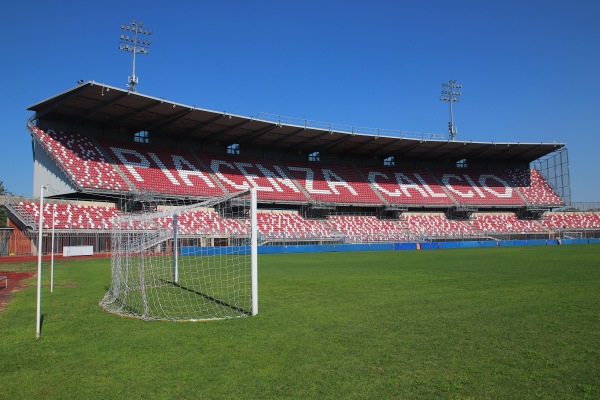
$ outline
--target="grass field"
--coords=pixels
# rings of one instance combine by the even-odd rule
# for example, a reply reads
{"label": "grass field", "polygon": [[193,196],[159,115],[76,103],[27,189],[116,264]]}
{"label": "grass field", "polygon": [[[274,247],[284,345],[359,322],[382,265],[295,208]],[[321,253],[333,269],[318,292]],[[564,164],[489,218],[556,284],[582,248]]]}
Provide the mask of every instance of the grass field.
{"label": "grass field", "polygon": [[[110,266],[107,258],[55,263],[55,293],[48,293],[48,265],[44,264],[43,322],[42,339],[35,341],[35,284],[18,293],[0,314],[0,398],[13,399],[283,399],[468,399],[563,399],[600,398],[600,245],[572,245],[568,246],[312,254],[268,255],[259,256],[260,309],[257,317],[200,323],[147,322],[108,314],[97,305],[110,284]],[[35,270],[35,264],[0,264],[0,270]]]}

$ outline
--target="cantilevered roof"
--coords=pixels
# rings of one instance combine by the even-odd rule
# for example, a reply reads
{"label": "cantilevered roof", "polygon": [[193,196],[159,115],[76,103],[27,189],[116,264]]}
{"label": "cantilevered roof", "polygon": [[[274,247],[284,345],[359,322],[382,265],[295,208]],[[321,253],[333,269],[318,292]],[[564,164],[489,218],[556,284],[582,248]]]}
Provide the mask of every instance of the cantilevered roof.
{"label": "cantilevered roof", "polygon": [[564,143],[508,143],[437,140],[426,137],[405,137],[401,134],[375,133],[368,134],[328,127],[316,127],[300,123],[283,122],[275,118],[263,119],[198,108],[90,81],[28,107],[28,111],[35,111],[34,119],[40,120],[47,119],[66,122],[75,126],[98,126],[128,135],[141,131],[148,131],[153,139],[163,137],[171,140],[229,144],[238,143],[243,145],[287,149],[365,156],[395,157],[408,159],[483,160],[497,161],[506,160],[531,162],[564,147]]}

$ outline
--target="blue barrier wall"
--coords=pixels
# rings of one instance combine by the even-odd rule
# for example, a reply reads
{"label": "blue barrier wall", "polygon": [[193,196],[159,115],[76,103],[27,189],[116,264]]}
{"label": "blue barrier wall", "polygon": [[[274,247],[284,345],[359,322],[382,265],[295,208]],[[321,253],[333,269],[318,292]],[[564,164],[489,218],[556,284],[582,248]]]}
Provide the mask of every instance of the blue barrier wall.
{"label": "blue barrier wall", "polygon": [[467,248],[490,247],[497,247],[497,242],[492,240],[486,241],[469,241],[447,242],[439,242],[439,249],[452,248]]}
{"label": "blue barrier wall", "polygon": [[417,243],[408,243],[402,242],[404,243],[395,243],[394,246],[394,250],[416,250],[417,248]]}
{"label": "blue barrier wall", "polygon": [[557,239],[559,245],[560,244],[566,245],[571,244],[589,244],[589,239],[585,238],[579,238],[577,239]]}
{"label": "blue barrier wall", "polygon": [[258,249],[258,253],[261,254],[279,254],[283,253],[283,247],[285,246],[259,246]]}
{"label": "blue barrier wall", "polygon": [[189,246],[182,246],[180,249],[180,254],[183,256],[188,256],[193,255],[197,256],[216,255],[227,255],[249,253],[251,248],[248,246],[233,246],[211,247]]}
{"label": "blue barrier wall", "polygon": [[[502,247],[519,246],[534,246],[547,245],[548,240],[546,239],[533,239],[529,240],[503,240],[498,242],[498,246]],[[551,244],[559,244],[557,243],[559,242],[555,241]]]}
{"label": "blue barrier wall", "polygon": [[395,243],[379,243],[377,244],[336,244],[314,245],[286,245],[264,246],[258,246],[258,254],[273,254],[296,253],[329,252],[365,251],[372,251],[395,250]]}
{"label": "blue barrier wall", "polygon": [[533,246],[546,245],[546,240],[542,239],[534,239],[532,240],[514,240],[514,246]]}
{"label": "blue barrier wall", "polygon": [[440,242],[437,246],[441,249],[458,248],[459,247],[459,243],[457,242]]}
{"label": "blue barrier wall", "polygon": [[[413,243],[415,242],[391,243],[361,244],[336,244],[314,245],[290,245],[258,246],[258,254],[276,254],[299,253],[328,252],[369,251],[412,250],[420,249],[425,250],[463,248],[494,247],[531,246],[570,244],[600,244],[600,238],[591,238],[589,239],[549,239],[486,241],[431,242]],[[198,247],[200,246],[181,246],[180,251],[182,256],[199,255],[215,255],[247,253],[250,251],[248,246]]]}
{"label": "blue barrier wall", "polygon": [[439,249],[439,243],[437,242],[421,242],[423,243],[419,243],[420,249],[425,250]]}
{"label": "blue barrier wall", "polygon": [[380,243],[376,244],[370,244],[369,246],[369,250],[373,251],[388,250],[394,250],[394,243]]}

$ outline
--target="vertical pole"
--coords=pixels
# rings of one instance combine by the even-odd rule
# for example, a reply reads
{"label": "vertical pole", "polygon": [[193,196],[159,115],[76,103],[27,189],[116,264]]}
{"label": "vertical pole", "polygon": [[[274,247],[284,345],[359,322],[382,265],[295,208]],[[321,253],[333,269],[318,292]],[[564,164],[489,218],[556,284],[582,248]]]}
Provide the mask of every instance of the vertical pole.
{"label": "vertical pole", "polygon": [[449,103],[450,115],[450,135],[451,141],[454,141],[455,137],[454,125],[453,120],[453,115],[452,104],[453,100],[451,96],[450,99]]}
{"label": "vertical pole", "polygon": [[174,273],[173,280],[174,278],[174,283],[178,283],[179,281],[178,266],[178,240],[177,236],[178,232],[178,219],[177,214],[173,214],[173,242],[174,264]]}
{"label": "vertical pole", "polygon": [[254,316],[258,314],[258,276],[257,253],[257,212],[257,192],[256,188],[250,189],[251,199],[251,279],[252,291],[251,295],[252,301],[252,315]]}
{"label": "vertical pole", "polygon": [[51,249],[51,284],[50,289],[51,287],[51,294],[53,291],[53,284],[54,278],[53,280],[54,272],[54,252],[55,230],[55,211],[53,207],[52,214],[52,218]]}
{"label": "vertical pole", "polygon": [[36,321],[36,340],[40,339],[41,329],[41,288],[42,272],[41,268],[42,260],[42,237],[43,215],[43,201],[44,191],[45,187],[42,185],[40,195],[39,208],[40,212],[38,226],[38,265],[37,294]]}
{"label": "vertical pole", "polygon": [[130,81],[131,88],[130,88],[132,92],[135,92],[136,79],[135,74],[135,60],[136,54],[137,40],[138,26],[132,23],[132,27],[133,27],[135,32],[134,36],[133,47],[132,55],[133,53],[132,68],[132,72],[131,83]]}

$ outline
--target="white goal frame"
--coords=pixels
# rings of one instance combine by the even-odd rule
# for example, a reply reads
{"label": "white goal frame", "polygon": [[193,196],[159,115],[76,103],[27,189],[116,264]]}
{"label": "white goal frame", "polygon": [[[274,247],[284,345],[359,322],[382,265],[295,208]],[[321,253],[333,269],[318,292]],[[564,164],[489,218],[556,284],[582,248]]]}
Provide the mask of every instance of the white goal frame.
{"label": "white goal frame", "polygon": [[173,206],[160,199],[149,207],[148,211],[125,214],[113,221],[111,264],[111,286],[99,305],[109,313],[146,320],[199,321],[254,316],[258,314],[257,199],[256,188],[242,192],[191,204]]}

